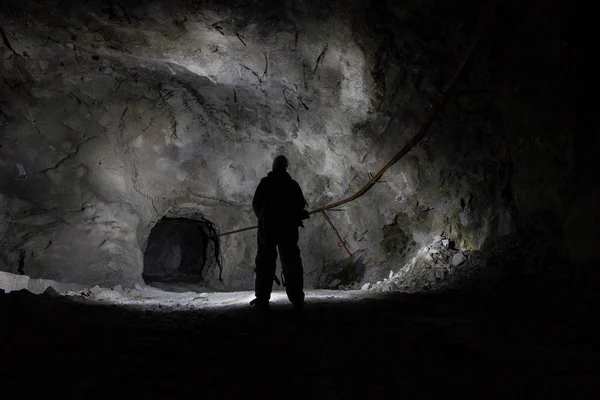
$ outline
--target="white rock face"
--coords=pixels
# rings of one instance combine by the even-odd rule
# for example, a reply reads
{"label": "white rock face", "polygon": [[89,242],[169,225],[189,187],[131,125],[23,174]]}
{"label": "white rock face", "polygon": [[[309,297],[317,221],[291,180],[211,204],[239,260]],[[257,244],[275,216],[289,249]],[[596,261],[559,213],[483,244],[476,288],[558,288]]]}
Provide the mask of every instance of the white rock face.
{"label": "white rock face", "polygon": [[60,293],[64,293],[68,291],[79,290],[83,289],[85,286],[71,283],[65,283],[44,279],[32,279],[26,275],[17,275],[0,271],[0,289],[7,293],[20,290],[27,290],[35,294],[40,294],[45,292],[49,287]]}
{"label": "white rock face", "polygon": [[30,278],[27,276],[22,275],[18,275],[2,272],[0,270],[0,288],[7,292],[16,291],[20,290],[27,289],[29,284]]}
{"label": "white rock face", "polygon": [[[254,191],[276,155],[285,154],[290,160],[290,172],[303,189],[311,209],[350,196],[362,187],[420,128],[441,83],[445,82],[472,37],[468,28],[474,21],[438,21],[424,4],[370,6],[364,2],[349,0],[325,6],[318,2],[252,3],[231,7],[222,2],[154,1],[125,8],[102,0],[91,4],[72,3],[67,14],[61,2],[23,2],[0,11],[0,20],[7,39],[0,41],[0,210],[0,269],[37,278],[106,286],[142,284],[143,256],[151,230],[162,217],[207,219],[223,232],[257,224],[250,205]],[[351,252],[361,251],[360,262],[350,263],[340,278],[341,285],[381,281],[391,268],[398,269],[441,234],[476,250],[488,236],[515,229],[498,189],[507,179],[499,165],[510,161],[502,141],[504,136],[482,114],[456,129],[453,124],[463,109],[473,115],[472,103],[456,101],[443,116],[443,132],[435,123],[426,139],[396,164],[365,196],[329,214]],[[222,279],[217,270],[207,276],[207,287],[249,290],[254,284],[255,230],[219,238],[223,257]],[[322,215],[314,214],[305,224],[300,241],[308,288],[317,284],[328,266],[348,256]],[[521,200],[530,209],[542,209],[537,203]],[[448,24],[437,32],[426,27]],[[532,187],[526,178],[522,187]]]}
{"label": "white rock face", "polygon": [[[390,60],[379,60],[380,53],[372,44],[383,34],[366,25],[357,31],[346,17],[325,13],[315,19],[311,6],[301,5],[293,24],[252,21],[248,17],[252,11],[222,8],[186,10],[184,4],[146,9],[141,6],[120,17],[97,9],[81,8],[83,15],[39,14],[39,18],[50,18],[55,26],[40,25],[39,30],[27,30],[6,50],[1,70],[7,84],[0,88],[2,98],[11,99],[3,110],[9,121],[2,125],[2,135],[10,141],[3,147],[1,192],[8,202],[18,202],[19,213],[11,213],[7,235],[28,237],[24,240],[14,239],[14,247],[25,250],[23,267],[31,277],[62,278],[77,282],[111,284],[141,284],[143,253],[150,229],[162,216],[195,213],[213,222],[222,232],[255,224],[250,202],[255,188],[277,154],[286,154],[291,161],[291,174],[301,185],[312,208],[348,196],[369,178],[355,168],[374,172],[392,150],[377,142],[395,111],[392,98],[382,97],[403,82],[404,76],[395,60],[397,50],[390,49]],[[222,238],[225,286],[246,288],[252,280],[255,231]],[[342,255],[319,215],[315,215],[302,232],[301,244],[308,273],[323,264],[323,259]],[[378,210],[364,214],[361,204],[353,204],[337,223],[352,236],[378,220]],[[12,35],[24,22],[13,16],[3,20],[3,28]],[[375,68],[390,74],[385,80],[368,72]],[[7,247],[3,251],[13,263],[19,256]],[[325,244],[314,240],[321,235],[329,239]],[[232,12],[242,13],[235,23]],[[25,75],[33,77],[26,83],[20,78]],[[93,20],[78,20],[89,14]]]}

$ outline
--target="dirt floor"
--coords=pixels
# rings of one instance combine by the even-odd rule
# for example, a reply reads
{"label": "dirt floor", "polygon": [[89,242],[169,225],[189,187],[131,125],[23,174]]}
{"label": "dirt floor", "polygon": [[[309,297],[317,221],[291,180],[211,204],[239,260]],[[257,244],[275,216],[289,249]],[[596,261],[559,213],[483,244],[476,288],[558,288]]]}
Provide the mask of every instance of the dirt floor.
{"label": "dirt floor", "polygon": [[43,395],[61,398],[210,398],[348,399],[412,398],[435,395],[462,395],[492,398],[589,398],[598,388],[599,348],[589,303],[583,299],[565,298],[548,301],[533,297],[447,294],[427,295],[409,294],[356,294],[351,301],[313,292],[304,315],[295,313],[284,299],[276,302],[268,319],[258,318],[240,294],[241,301],[224,303],[217,307],[198,307],[153,303],[152,307],[137,304],[81,303],[82,297],[37,296],[25,291],[0,294],[0,397],[5,398],[28,398]]}

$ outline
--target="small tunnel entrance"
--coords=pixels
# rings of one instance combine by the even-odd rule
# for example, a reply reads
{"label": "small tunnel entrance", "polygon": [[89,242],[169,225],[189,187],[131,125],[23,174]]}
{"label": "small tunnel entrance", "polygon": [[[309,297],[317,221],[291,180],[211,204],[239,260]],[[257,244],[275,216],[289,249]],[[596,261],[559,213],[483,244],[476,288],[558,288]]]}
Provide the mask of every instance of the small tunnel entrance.
{"label": "small tunnel entrance", "polygon": [[218,255],[218,242],[213,239],[216,232],[214,226],[210,221],[181,218],[169,218],[165,217],[158,221],[152,229],[148,238],[148,242],[144,254],[144,263],[143,278],[147,283],[156,282],[199,282],[203,280],[211,266],[219,264]]}

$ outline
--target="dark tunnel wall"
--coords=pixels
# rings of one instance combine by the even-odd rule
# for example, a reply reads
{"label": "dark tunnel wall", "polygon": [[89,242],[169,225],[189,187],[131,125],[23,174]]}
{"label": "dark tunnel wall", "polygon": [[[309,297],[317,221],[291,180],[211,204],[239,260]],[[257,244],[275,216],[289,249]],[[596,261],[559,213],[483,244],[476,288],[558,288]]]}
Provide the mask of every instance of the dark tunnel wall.
{"label": "dark tunnel wall", "polygon": [[[105,284],[141,282],[143,270],[143,250],[152,226],[163,217],[185,218],[188,212],[209,215],[221,231],[255,224],[250,205],[253,191],[276,153],[285,152],[311,206],[319,206],[354,193],[418,130],[433,100],[461,61],[489,4],[478,2],[409,1],[405,2],[292,2],[288,3],[220,2],[195,3],[150,1],[73,4],[68,13],[62,12],[66,3],[9,2],[0,11],[3,32],[0,92],[0,189],[1,221],[0,269],[38,277]],[[393,167],[367,195],[330,216],[359,263],[349,263],[326,221],[314,215],[301,236],[308,286],[357,288],[401,272],[393,288],[445,288],[466,280],[476,286],[508,276],[573,276],[597,263],[598,214],[597,137],[576,130],[575,67],[573,32],[574,13],[568,6],[502,1],[447,101],[424,140]],[[250,288],[253,282],[254,232],[222,237],[224,288]],[[438,260],[431,249],[444,239],[457,244]],[[453,257],[467,262],[454,265]]]}

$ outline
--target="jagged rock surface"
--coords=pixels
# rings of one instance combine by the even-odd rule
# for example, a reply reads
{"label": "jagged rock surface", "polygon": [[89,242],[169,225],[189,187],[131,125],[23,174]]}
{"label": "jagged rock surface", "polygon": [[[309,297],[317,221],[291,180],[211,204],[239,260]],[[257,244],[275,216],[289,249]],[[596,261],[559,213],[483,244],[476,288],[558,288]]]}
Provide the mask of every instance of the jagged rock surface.
{"label": "jagged rock surface", "polygon": [[[472,39],[485,5],[461,8],[441,2],[369,3],[353,1],[322,3],[304,1],[275,4],[166,1],[60,3],[7,1],[1,12],[0,152],[0,269],[39,278],[105,285],[142,283],[143,255],[151,228],[163,217],[208,219],[223,231],[255,224],[250,204],[254,189],[277,153],[286,154],[311,206],[320,206],[354,193],[417,131],[442,84],[448,80]],[[559,30],[543,24],[532,10],[500,8],[481,49],[471,60],[456,92],[422,144],[401,160],[365,197],[330,215],[351,251],[360,251],[364,268],[344,281],[328,270],[346,256],[322,216],[314,215],[300,235],[308,286],[361,287],[360,283],[382,280],[390,269],[397,271],[440,234],[455,241],[460,251],[477,251],[490,240],[514,233],[524,224],[560,239],[566,261],[589,263],[597,257],[584,240],[599,233],[584,209],[598,203],[600,190],[574,177],[588,172],[593,164],[575,153],[589,154],[589,144],[575,139],[572,109],[564,102],[553,105],[544,92],[568,98],[573,91],[553,78],[563,73],[571,49],[567,44],[554,51],[562,39]],[[236,289],[252,287],[255,240],[253,231],[222,238],[224,281],[219,283],[217,272],[206,279],[213,287]],[[537,76],[523,66],[542,58],[547,75]],[[536,33],[534,50],[519,42],[521,29]],[[507,20],[517,29],[507,29],[500,21]]]}

